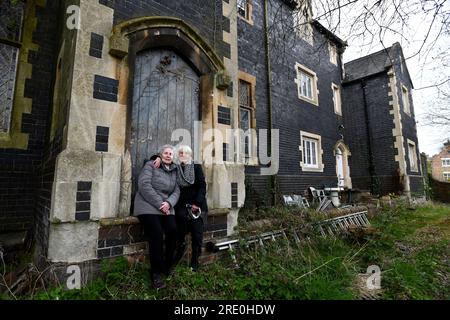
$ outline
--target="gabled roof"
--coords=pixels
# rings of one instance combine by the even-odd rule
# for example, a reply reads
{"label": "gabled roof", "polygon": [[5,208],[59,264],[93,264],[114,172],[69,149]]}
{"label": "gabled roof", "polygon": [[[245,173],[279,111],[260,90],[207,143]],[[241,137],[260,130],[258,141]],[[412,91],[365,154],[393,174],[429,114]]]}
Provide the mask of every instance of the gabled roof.
{"label": "gabled roof", "polygon": [[404,63],[404,68],[412,86],[413,87],[412,81],[408,71],[400,44],[397,42],[390,47],[352,61],[345,64],[345,77],[344,82],[350,82],[371,76],[380,73],[384,72],[395,64],[400,63]]}
{"label": "gabled roof", "polygon": [[336,43],[340,48],[344,48],[348,46],[347,42],[341,39],[332,32],[325,27],[319,22],[316,20],[312,20],[312,24],[319,32],[323,34],[329,39]]}

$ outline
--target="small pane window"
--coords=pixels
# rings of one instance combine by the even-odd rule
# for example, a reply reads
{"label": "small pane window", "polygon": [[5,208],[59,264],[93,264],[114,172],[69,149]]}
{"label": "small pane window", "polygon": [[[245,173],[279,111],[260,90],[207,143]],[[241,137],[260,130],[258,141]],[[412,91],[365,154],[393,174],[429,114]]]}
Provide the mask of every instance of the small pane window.
{"label": "small pane window", "polygon": [[16,4],[11,4],[10,1],[2,1],[0,4],[0,132],[8,132],[10,128],[11,117],[13,105],[17,69],[19,58],[19,52],[21,45],[22,28],[23,20],[24,4],[20,2]]}
{"label": "small pane window", "polygon": [[445,167],[449,167],[450,165],[450,158],[446,159],[442,159],[442,166]]}
{"label": "small pane window", "polygon": [[415,144],[409,143],[408,144],[409,154],[410,170],[413,171],[417,171],[418,169],[417,164],[416,149]]}
{"label": "small pane window", "polygon": [[404,86],[402,86],[402,96],[404,111],[405,113],[410,114],[409,94],[408,88]]}
{"label": "small pane window", "polygon": [[249,19],[248,8],[248,4],[249,6],[248,0],[237,0],[237,11],[239,16],[243,17],[243,18],[248,20]]}
{"label": "small pane window", "polygon": [[308,138],[303,138],[303,165],[306,167],[310,167],[317,168],[318,166],[317,157],[317,153],[318,147],[317,149],[318,142],[317,140]]}
{"label": "small pane window", "polygon": [[250,83],[240,80],[239,83],[239,105],[242,107],[250,107],[251,105],[251,90]]}

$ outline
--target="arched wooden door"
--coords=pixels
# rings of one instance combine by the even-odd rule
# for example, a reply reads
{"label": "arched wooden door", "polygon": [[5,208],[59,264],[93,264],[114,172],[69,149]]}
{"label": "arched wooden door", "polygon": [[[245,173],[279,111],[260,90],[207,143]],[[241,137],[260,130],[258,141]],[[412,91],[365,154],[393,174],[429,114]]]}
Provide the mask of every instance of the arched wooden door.
{"label": "arched wooden door", "polygon": [[144,159],[148,159],[157,152],[160,146],[172,143],[171,136],[173,131],[180,128],[189,130],[193,137],[194,127],[194,121],[200,120],[199,109],[199,77],[193,69],[179,56],[173,51],[166,49],[153,49],[137,54],[135,62],[131,132],[131,154],[134,183],[136,181],[144,162]]}

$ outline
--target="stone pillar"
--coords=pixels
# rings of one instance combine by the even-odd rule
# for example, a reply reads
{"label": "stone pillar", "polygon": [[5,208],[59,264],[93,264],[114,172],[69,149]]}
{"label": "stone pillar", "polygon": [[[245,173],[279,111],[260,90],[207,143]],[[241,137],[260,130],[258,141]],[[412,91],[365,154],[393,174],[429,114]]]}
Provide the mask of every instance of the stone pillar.
{"label": "stone pillar", "polygon": [[121,193],[121,181],[129,179],[127,173],[121,173],[125,147],[126,113],[126,106],[123,102],[127,91],[119,90],[120,77],[122,76],[121,61],[109,55],[109,38],[113,25],[113,10],[97,1],[79,0],[80,20],[79,29],[71,32],[76,32],[73,67],[72,84],[69,95],[68,115],[65,148],[57,158],[51,205],[48,259],[53,262],[81,262],[97,258],[99,219],[119,217],[119,201]]}

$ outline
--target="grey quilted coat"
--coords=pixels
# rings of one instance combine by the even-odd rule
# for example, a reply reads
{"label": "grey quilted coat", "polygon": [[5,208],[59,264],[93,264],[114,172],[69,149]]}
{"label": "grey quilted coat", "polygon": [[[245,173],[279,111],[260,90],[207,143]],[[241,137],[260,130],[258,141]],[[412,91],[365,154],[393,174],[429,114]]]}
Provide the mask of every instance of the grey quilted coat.
{"label": "grey quilted coat", "polygon": [[170,205],[170,215],[174,215],[174,207],[178,200],[180,195],[180,190],[177,181],[177,170],[176,165],[172,164],[167,170],[163,164],[159,168],[155,168],[148,162],[144,167],[141,172],[138,179],[138,191],[136,192],[134,204],[134,211],[133,215],[137,216],[146,214],[163,215],[159,208],[164,201],[167,201]]}

